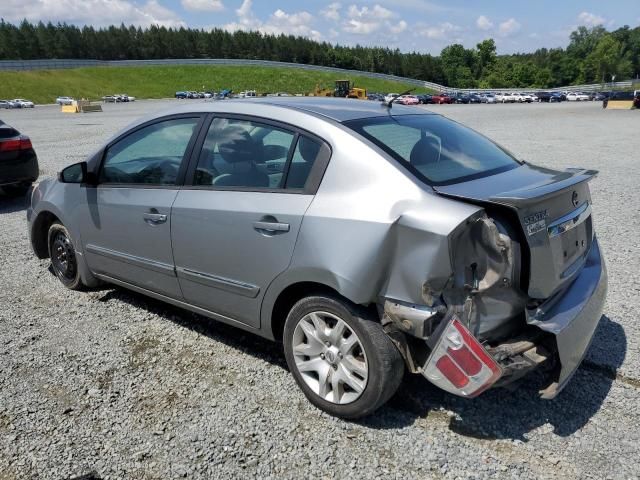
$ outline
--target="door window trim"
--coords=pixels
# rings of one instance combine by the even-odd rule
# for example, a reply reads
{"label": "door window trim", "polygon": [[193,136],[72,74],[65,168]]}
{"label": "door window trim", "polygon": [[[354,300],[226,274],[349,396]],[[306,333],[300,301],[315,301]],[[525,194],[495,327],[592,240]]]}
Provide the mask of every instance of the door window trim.
{"label": "door window trim", "polygon": [[184,183],[186,173],[196,144],[206,119],[207,115],[200,112],[173,114],[156,118],[140,124],[133,128],[124,132],[112,140],[102,149],[101,156],[97,170],[96,176],[99,180],[104,165],[107,153],[111,147],[127,137],[149,126],[167,121],[181,119],[198,119],[184,153],[179,168],[175,183],[171,184],[124,183],[100,182],[95,187],[114,188],[133,188],[156,189],[167,189],[178,190]]}
{"label": "door window trim", "polygon": [[[316,194],[333,153],[330,143],[320,137],[299,127],[283,122],[264,117],[246,114],[217,112],[208,114],[202,125],[196,142],[191,152],[189,162],[181,189],[187,190],[199,190],[268,193],[313,195]],[[281,188],[251,187],[222,186],[208,185],[194,185],[195,175],[202,147],[213,121],[218,118],[229,119],[260,123],[290,132],[294,135],[283,173],[284,181]],[[290,165],[301,134],[322,145],[321,149],[310,171],[304,188],[285,188]]]}

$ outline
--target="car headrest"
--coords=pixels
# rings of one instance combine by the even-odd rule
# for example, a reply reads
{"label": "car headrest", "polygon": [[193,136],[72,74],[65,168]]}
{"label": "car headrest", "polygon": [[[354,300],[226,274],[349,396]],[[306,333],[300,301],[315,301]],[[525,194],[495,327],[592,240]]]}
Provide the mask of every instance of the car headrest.
{"label": "car headrest", "polygon": [[305,162],[311,162],[315,161],[320,149],[320,145],[316,142],[309,139],[305,137],[301,136],[298,143],[299,150],[302,158]]}
{"label": "car headrest", "polygon": [[259,155],[259,145],[254,141],[246,130],[240,127],[229,127],[221,132],[220,137],[221,138],[218,142],[218,150],[223,160],[229,163],[254,162],[260,160]]}
{"label": "car headrest", "polygon": [[418,166],[436,162],[439,160],[441,147],[439,142],[435,137],[429,136],[425,136],[418,141],[414,146],[410,154],[410,164],[414,166]]}

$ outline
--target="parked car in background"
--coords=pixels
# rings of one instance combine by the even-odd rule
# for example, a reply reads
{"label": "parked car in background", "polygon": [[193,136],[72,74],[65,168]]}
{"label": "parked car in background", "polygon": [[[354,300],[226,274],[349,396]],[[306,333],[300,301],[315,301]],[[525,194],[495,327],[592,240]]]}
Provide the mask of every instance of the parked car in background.
{"label": "parked car in background", "polygon": [[496,96],[492,93],[486,93],[481,95],[481,103],[485,103],[489,104],[492,103],[496,103]]}
{"label": "parked car in background", "polygon": [[460,104],[468,104],[470,99],[469,95],[466,93],[458,92],[452,96],[453,103]]}
{"label": "parked car in background", "polygon": [[59,105],[70,105],[72,104],[74,100],[72,97],[64,96],[60,96],[56,98],[56,103]]}
{"label": "parked car in background", "polygon": [[117,101],[116,96],[112,95],[107,95],[102,97],[103,102],[108,103],[114,103]]}
{"label": "parked car in background", "polygon": [[634,93],[633,107],[636,108],[640,108],[640,90],[635,90]]}
{"label": "parked car in background", "polygon": [[539,102],[539,100],[538,96],[534,93],[528,93],[529,97],[531,98],[532,102]]}
{"label": "parked car in background", "polygon": [[514,95],[518,96],[517,97],[517,102],[522,103],[532,103],[533,99],[531,95],[527,93],[518,93]]}
{"label": "parked car in background", "polygon": [[496,98],[497,102],[502,103],[514,103],[516,102],[516,98],[513,93],[506,92],[504,93],[498,93],[496,94]]}
{"label": "parked car in background", "polygon": [[403,95],[399,97],[398,98],[395,102],[398,103],[405,105],[418,105],[420,102],[417,96],[413,95]]}
{"label": "parked car in background", "polygon": [[571,92],[566,95],[566,100],[569,101],[588,101],[589,99],[589,95],[583,93],[577,92]]}
{"label": "parked car in background", "polygon": [[384,96],[384,102],[388,103],[389,102],[395,97],[397,97],[400,95],[397,93],[388,93],[388,94]]}
{"label": "parked car in background", "polygon": [[567,100],[566,94],[562,92],[553,92],[551,96],[550,102],[562,102]]}
{"label": "parked car in background", "polygon": [[610,93],[611,92],[596,92],[593,98],[594,101],[602,101],[609,97]]}
{"label": "parked car in background", "polygon": [[[143,119],[114,136],[86,161],[65,167],[56,179],[44,179],[34,190],[27,212],[29,237],[37,258],[51,258],[51,269],[64,286],[73,290],[108,282],[283,343],[288,370],[312,404],[333,415],[352,419],[370,414],[394,395],[406,370],[421,375],[443,390],[462,397],[475,397],[491,387],[507,385],[536,370],[542,374],[535,381],[543,399],[554,398],[567,385],[585,355],[602,314],[607,285],[607,275],[592,216],[589,182],[597,172],[583,169],[552,170],[522,162],[485,137],[441,115],[399,105],[383,110],[379,104],[331,98],[298,97],[184,105]],[[533,395],[534,389],[527,387],[522,395]]]}
{"label": "parked car in background", "polygon": [[416,95],[418,99],[420,104],[428,104],[433,103],[432,100],[432,96],[428,94],[418,94],[420,95]]}
{"label": "parked car in background", "polygon": [[189,96],[188,92],[184,91],[177,91],[175,94],[175,98],[180,99],[187,99]]}
{"label": "parked car in background", "polygon": [[452,104],[453,102],[453,98],[451,97],[446,93],[439,93],[437,94],[432,96],[432,103],[437,104]]}
{"label": "parked car in background", "polygon": [[18,99],[20,98],[12,100],[15,109],[16,108],[34,108],[34,104],[32,101],[24,99]]}
{"label": "parked car in background", "polygon": [[14,128],[0,121],[0,188],[6,194],[20,196],[25,194],[37,179],[39,175],[39,168],[36,153],[29,138]]}
{"label": "parked car in background", "polygon": [[9,109],[13,108],[13,104],[8,100],[0,100],[0,109]]}
{"label": "parked car in background", "polygon": [[478,104],[482,103],[481,98],[478,94],[471,93],[473,94],[469,94],[469,103],[474,103]]}
{"label": "parked car in background", "polygon": [[552,94],[551,92],[544,91],[540,91],[535,93],[539,101],[545,103],[550,102],[550,101]]}

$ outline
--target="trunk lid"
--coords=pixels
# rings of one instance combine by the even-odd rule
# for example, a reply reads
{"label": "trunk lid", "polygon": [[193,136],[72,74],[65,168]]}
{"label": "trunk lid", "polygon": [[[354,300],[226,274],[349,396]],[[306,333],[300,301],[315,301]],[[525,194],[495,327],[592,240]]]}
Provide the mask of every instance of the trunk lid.
{"label": "trunk lid", "polygon": [[560,171],[524,164],[517,168],[491,176],[450,185],[432,187],[436,192],[446,196],[507,207],[515,211],[519,220],[519,227],[529,248],[529,266],[528,296],[539,299],[548,298],[571,281],[583,266],[593,240],[590,191],[587,182],[597,174],[595,170],[571,169]]}

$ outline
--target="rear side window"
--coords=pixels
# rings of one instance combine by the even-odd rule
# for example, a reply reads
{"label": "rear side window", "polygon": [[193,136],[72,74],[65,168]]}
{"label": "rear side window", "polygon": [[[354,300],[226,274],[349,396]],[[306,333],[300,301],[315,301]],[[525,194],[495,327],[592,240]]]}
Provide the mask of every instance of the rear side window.
{"label": "rear side window", "polygon": [[194,179],[194,185],[246,189],[283,189],[284,175],[295,137],[293,132],[271,125],[259,122],[226,118],[215,118],[209,129],[199,156]]}
{"label": "rear side window", "polygon": [[344,123],[377,145],[429,184],[440,185],[460,182],[466,180],[490,175],[517,167],[521,164],[503,149],[482,135],[457,123],[437,115],[407,115],[370,118]]}
{"label": "rear side window", "polygon": [[312,168],[322,149],[322,144],[305,136],[301,135],[298,139],[287,175],[285,189],[304,189],[310,175]]}
{"label": "rear side window", "polygon": [[142,128],[125,137],[108,148],[106,152],[100,178],[100,183],[122,184],[175,185],[179,169],[195,128],[199,121],[198,117],[165,120]]}

